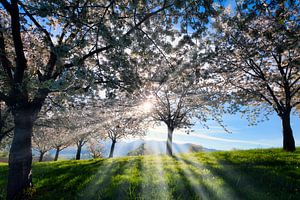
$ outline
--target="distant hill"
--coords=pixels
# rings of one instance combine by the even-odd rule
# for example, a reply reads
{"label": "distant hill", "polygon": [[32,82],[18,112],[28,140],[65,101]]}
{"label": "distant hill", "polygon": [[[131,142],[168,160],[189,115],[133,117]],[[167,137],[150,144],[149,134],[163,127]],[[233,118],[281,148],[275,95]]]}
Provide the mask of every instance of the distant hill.
{"label": "distant hill", "polygon": [[[116,144],[116,147],[114,155],[115,157],[126,156],[129,152],[134,150],[138,148],[141,144],[145,143],[145,148],[146,148],[148,152],[152,152],[154,154],[165,154],[166,152],[166,143],[165,141],[147,140],[135,140],[137,141],[127,142],[121,142]],[[195,144],[187,143],[182,143],[184,144],[178,143],[173,143],[173,153],[184,153],[189,152],[190,145],[195,146]],[[218,151],[215,149],[210,149],[203,147],[202,151],[207,152]]]}
{"label": "distant hill", "polygon": [[[148,140],[144,140],[140,139],[142,140],[137,140],[130,142],[120,142],[116,143],[114,154],[114,157],[119,157],[126,156],[129,152],[134,150],[138,148],[141,144],[145,143],[145,148],[154,154],[165,154],[166,152],[166,142],[164,141]],[[197,145],[190,143],[173,143],[173,152],[176,153],[184,153],[189,152],[190,145],[194,146],[198,146]],[[73,159],[75,156],[76,152],[76,148],[75,147],[71,147],[62,151],[60,155],[61,158],[69,159]],[[105,150],[104,154],[106,158],[107,157],[109,153],[111,142],[107,142],[103,145],[105,145]],[[84,148],[83,147],[82,154],[82,159],[85,159],[90,158],[88,151]],[[215,149],[210,149],[203,147],[202,151],[207,152],[218,151]],[[50,153],[53,157],[55,153],[53,149]]]}

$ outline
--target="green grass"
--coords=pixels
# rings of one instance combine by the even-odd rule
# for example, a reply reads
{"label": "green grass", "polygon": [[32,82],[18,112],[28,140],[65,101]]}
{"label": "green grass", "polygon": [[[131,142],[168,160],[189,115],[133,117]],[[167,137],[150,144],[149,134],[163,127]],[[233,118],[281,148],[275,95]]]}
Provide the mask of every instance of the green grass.
{"label": "green grass", "polygon": [[[273,200],[280,199],[284,200],[293,199],[300,199],[300,152],[299,150],[294,153],[287,153],[277,149],[271,149],[269,150],[256,150],[201,153],[185,154],[179,155],[175,158],[171,158],[166,156],[145,156],[76,161],[64,161],[41,163],[35,163],[33,167],[33,179],[36,190],[35,199],[51,200],[68,199],[149,199],[153,200],[160,199],[186,199],[190,200],[195,199],[223,199],[227,200],[240,199],[251,199]],[[6,185],[7,165],[0,163],[0,199],[4,197],[4,193]]]}

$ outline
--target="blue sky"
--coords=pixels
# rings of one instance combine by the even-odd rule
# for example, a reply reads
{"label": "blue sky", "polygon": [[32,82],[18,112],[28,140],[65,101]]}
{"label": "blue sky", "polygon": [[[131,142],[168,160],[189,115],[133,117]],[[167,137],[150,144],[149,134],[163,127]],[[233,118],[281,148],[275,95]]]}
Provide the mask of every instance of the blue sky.
{"label": "blue sky", "polygon": [[[217,123],[209,122],[209,130],[198,125],[192,128],[196,131],[188,135],[182,131],[178,130],[174,131],[173,141],[176,143],[192,143],[201,145],[207,148],[222,150],[229,150],[234,148],[241,149],[261,148],[282,147],[282,130],[280,118],[275,114],[269,116],[270,119],[255,126],[248,126],[248,122],[247,119],[243,118],[239,115],[226,115],[224,118],[224,122],[227,127],[232,133],[225,132],[222,127],[218,126]],[[147,132],[146,140],[159,140],[166,141],[167,137],[167,128],[163,125],[158,127],[152,128]],[[291,119],[291,123],[297,147],[300,146],[300,121],[299,116],[293,115]]]}

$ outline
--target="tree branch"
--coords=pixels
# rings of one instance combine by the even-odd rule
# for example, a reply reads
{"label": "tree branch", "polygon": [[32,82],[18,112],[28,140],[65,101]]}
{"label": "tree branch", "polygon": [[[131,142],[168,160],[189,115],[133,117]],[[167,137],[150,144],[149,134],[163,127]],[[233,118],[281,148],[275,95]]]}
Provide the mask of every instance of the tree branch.
{"label": "tree branch", "polygon": [[1,133],[0,134],[0,142],[5,138],[3,137],[10,136],[10,135],[8,134],[14,130],[14,127],[12,127],[7,130]]}
{"label": "tree branch", "polygon": [[299,87],[292,91],[291,92],[291,96],[290,94],[291,98],[295,95],[298,94],[296,93],[300,91],[300,85]]}
{"label": "tree branch", "polygon": [[24,51],[23,44],[21,36],[21,27],[20,23],[19,10],[17,1],[12,1],[11,23],[13,42],[16,55],[16,68],[14,76],[14,79],[15,83],[21,83],[23,79],[24,73],[27,67],[27,60],[26,60]]}
{"label": "tree branch", "polygon": [[294,102],[296,103],[292,104],[292,107],[297,107],[295,106],[300,105],[300,101],[297,101],[299,102]]}
{"label": "tree branch", "polygon": [[1,0],[1,3],[7,11],[11,14],[12,14],[12,7],[10,3],[6,0]]}
{"label": "tree branch", "polygon": [[[121,37],[124,38],[131,34],[134,31],[143,23],[151,17],[156,14],[167,8],[172,6],[172,4],[168,5],[164,5],[159,9],[153,12],[146,14],[143,19],[142,19],[137,23],[128,31]],[[105,51],[115,46],[113,45],[108,45],[105,47],[101,47],[103,48],[96,49],[90,52],[81,58],[79,62],[83,62],[88,58],[94,55],[103,51]]]}
{"label": "tree branch", "polygon": [[49,43],[51,47],[54,47],[54,45],[50,35],[48,31],[39,24],[39,23],[28,10],[27,10],[25,5],[21,2],[19,2],[19,3],[24,11],[25,11],[26,14],[35,25],[35,27],[36,25],[38,29],[44,33],[45,37],[46,38],[48,43]]}
{"label": "tree branch", "polygon": [[9,101],[8,95],[7,97],[4,93],[3,94],[0,90],[0,100],[4,101],[6,103],[10,102]]}
{"label": "tree branch", "polygon": [[299,82],[300,78],[300,76],[294,80],[291,84],[290,87],[292,88],[295,84]]}
{"label": "tree branch", "polygon": [[147,33],[140,28],[136,28],[139,30],[149,39],[158,50],[163,56],[166,61],[167,61],[168,65],[172,68],[174,68],[174,67],[165,54],[156,43]]}
{"label": "tree branch", "polygon": [[4,37],[2,30],[3,27],[2,26],[0,22],[0,59],[2,66],[3,67],[5,72],[6,72],[8,77],[9,77],[10,81],[13,81],[13,78],[11,70],[12,70],[12,65],[10,61],[9,60],[6,55],[7,55],[5,48],[5,44]]}
{"label": "tree branch", "polygon": [[51,77],[54,67],[56,63],[57,57],[55,53],[53,52],[54,48],[54,44],[51,37],[50,33],[44,28],[39,24],[39,23],[28,10],[27,10],[25,5],[21,2],[19,2],[19,3],[26,14],[40,31],[44,33],[46,41],[49,44],[50,48],[50,55],[49,60],[47,64],[46,71],[45,75],[41,77],[41,81],[47,80]]}

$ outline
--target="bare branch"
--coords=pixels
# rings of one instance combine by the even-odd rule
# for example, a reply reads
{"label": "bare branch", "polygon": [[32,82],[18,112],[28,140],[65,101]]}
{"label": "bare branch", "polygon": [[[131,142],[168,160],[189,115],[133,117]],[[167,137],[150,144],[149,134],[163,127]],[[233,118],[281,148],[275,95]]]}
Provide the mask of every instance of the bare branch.
{"label": "bare branch", "polygon": [[12,34],[15,52],[16,54],[16,68],[14,76],[14,79],[15,83],[21,83],[23,79],[24,73],[27,67],[27,60],[26,60],[23,46],[23,42],[21,36],[21,27],[20,23],[19,10],[17,1],[12,1],[11,23],[12,29]]}

